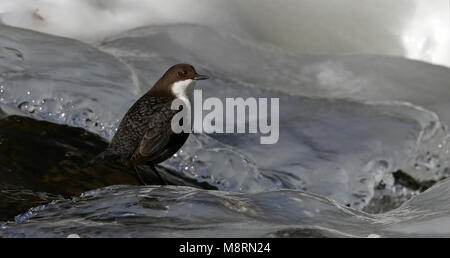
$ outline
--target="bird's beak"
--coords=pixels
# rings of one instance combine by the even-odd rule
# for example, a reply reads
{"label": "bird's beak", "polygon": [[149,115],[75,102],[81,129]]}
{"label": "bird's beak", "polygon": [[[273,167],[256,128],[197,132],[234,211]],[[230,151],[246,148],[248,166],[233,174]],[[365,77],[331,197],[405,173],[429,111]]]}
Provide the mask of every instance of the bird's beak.
{"label": "bird's beak", "polygon": [[204,80],[209,79],[209,77],[205,75],[199,75],[197,74],[194,78],[194,80]]}

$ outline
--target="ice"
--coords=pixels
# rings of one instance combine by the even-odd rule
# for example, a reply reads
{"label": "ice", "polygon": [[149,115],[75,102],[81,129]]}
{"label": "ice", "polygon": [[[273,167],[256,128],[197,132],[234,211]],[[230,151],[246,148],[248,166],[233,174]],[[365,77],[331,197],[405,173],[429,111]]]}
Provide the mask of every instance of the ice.
{"label": "ice", "polygon": [[[112,37],[96,46],[73,40],[5,26],[0,28],[0,55],[1,101],[35,118],[82,127],[110,139],[118,122],[131,104],[152,85],[167,67],[178,62],[188,62],[212,78],[197,85],[203,92],[203,97],[276,97],[280,99],[280,137],[278,143],[266,146],[259,145],[259,134],[194,134],[175,156],[162,164],[199,181],[205,181],[222,191],[209,191],[180,187],[145,187],[117,186],[89,192],[71,201],[63,200],[35,208],[17,217],[15,223],[2,223],[1,236],[65,236],[75,234],[82,236],[175,236],[366,236],[447,235],[446,227],[437,228],[437,223],[446,223],[445,208],[437,204],[443,201],[434,196],[447,192],[447,183],[443,183],[414,198],[394,211],[376,215],[369,215],[359,211],[367,206],[376,194],[375,189],[382,183],[398,200],[415,194],[401,189],[393,183],[392,172],[401,170],[423,180],[439,179],[449,171],[445,155],[448,139],[446,105],[448,68],[398,58],[373,56],[321,56],[303,55],[221,33],[204,26],[181,24],[143,28]],[[155,218],[160,218],[157,230],[144,230],[136,220],[154,225]],[[120,224],[96,223],[112,219],[123,223],[136,225],[119,230]],[[175,224],[167,224],[166,216],[175,218]],[[182,230],[187,226],[197,228],[189,231]],[[86,217],[79,225],[80,216]],[[56,227],[54,218],[60,218]],[[257,218],[249,224],[248,218]]]}
{"label": "ice", "polygon": [[[373,195],[373,190],[387,173],[402,169],[409,160],[414,157],[416,149],[421,147],[416,144],[421,133],[426,128],[432,130],[435,126],[434,116],[413,109],[408,106],[370,105],[340,100],[331,100],[282,95],[278,94],[282,103],[280,107],[280,138],[277,144],[265,146],[259,145],[259,135],[245,134],[214,134],[210,136],[226,145],[231,145],[237,152],[245,154],[245,160],[250,160],[254,166],[249,167],[252,171],[255,165],[264,177],[271,180],[273,185],[265,190],[284,188],[303,190],[324,195],[358,208],[365,206]],[[192,171],[214,171],[214,177],[225,179],[215,173],[224,169],[216,169],[218,164],[226,164],[232,179],[236,180],[245,170],[236,170],[226,162],[227,156],[218,155],[217,146],[208,147],[202,146],[193,148],[188,143],[178,157],[196,157],[195,161],[188,159],[187,166],[193,167]],[[217,154],[205,160],[203,154],[208,152]],[[239,96],[247,97],[242,87],[239,91]],[[257,91],[252,90],[247,94],[255,94]],[[231,190],[223,187],[219,185],[219,189]],[[420,115],[422,120],[417,120]]]}
{"label": "ice", "polygon": [[[395,184],[393,172],[398,171],[414,177],[418,182],[437,181],[449,175],[450,136],[446,127],[450,124],[450,70],[446,67],[402,58],[407,57],[449,66],[448,1],[381,1],[371,4],[353,0],[344,0],[334,3],[306,0],[277,2],[265,0],[227,1],[192,0],[188,1],[70,1],[38,0],[33,2],[4,0],[0,4],[0,17],[2,23],[80,39],[86,42],[0,25],[0,105],[10,108],[1,117],[11,114],[25,114],[34,118],[85,128],[110,140],[122,116],[137,98],[147,91],[168,67],[179,62],[192,63],[200,73],[209,75],[211,79],[197,84],[204,97],[276,97],[280,99],[280,137],[278,143],[264,146],[259,143],[260,134],[192,134],[183,148],[163,165],[198,181],[204,181],[217,187],[219,192],[177,186],[113,186],[88,192],[72,199],[61,199],[17,215],[15,222],[0,222],[0,236],[69,236],[92,237],[100,236],[173,237],[246,237],[356,236],[366,237],[450,236],[449,199],[449,180],[443,181],[424,192]],[[349,14],[350,6],[360,8],[361,12]],[[372,216],[359,210],[385,212]],[[194,3],[203,8],[191,9],[185,8]],[[247,122],[258,118],[249,116]]]}
{"label": "ice", "polygon": [[[167,67],[178,62],[188,62],[194,64],[200,72],[210,75],[211,79],[198,84],[205,98],[213,96],[223,99],[227,97],[276,97],[280,99],[280,138],[277,144],[266,146],[259,145],[259,134],[231,134],[193,135],[179,153],[164,164],[200,181],[205,181],[225,191],[242,192],[259,192],[284,188],[302,190],[326,196],[352,207],[360,209],[367,205],[373,196],[375,187],[390,173],[400,169],[409,169],[407,165],[421,155],[424,142],[441,140],[445,132],[435,113],[411,104],[400,102],[367,103],[337,98],[306,79],[304,73],[294,71],[324,58],[294,54],[272,47],[218,33],[208,27],[193,25],[169,25],[138,29],[115,37],[101,43],[101,50],[76,41],[3,26],[1,38],[5,57],[2,61],[2,103],[16,105],[31,116],[85,128],[110,139],[118,122],[131,104],[142,94],[146,92]],[[338,81],[345,85],[351,76],[345,73],[340,81],[333,72],[323,77],[329,82]],[[398,62],[398,58],[386,58],[386,64]],[[405,65],[414,67],[417,63],[405,60]],[[316,97],[304,89],[316,89]],[[350,57],[329,57],[346,61]],[[439,73],[443,68],[431,66]],[[437,83],[428,86],[436,88],[441,85]],[[373,63],[379,60],[373,57]]]}
{"label": "ice", "polygon": [[111,137],[119,119],[114,115],[128,108],[127,104],[137,97],[133,93],[134,87],[130,71],[119,60],[88,45],[77,41],[58,37],[50,37],[46,35],[26,30],[19,30],[6,26],[0,25],[0,99],[3,104],[13,103],[38,118],[85,128],[98,133],[107,138]]}
{"label": "ice", "polygon": [[225,81],[236,81],[251,86],[282,91],[292,95],[347,98],[372,101],[400,101],[409,102],[437,113],[446,124],[450,124],[450,115],[447,111],[450,105],[446,100],[449,96],[448,83],[450,77],[449,68],[398,58],[374,55],[316,55],[296,54],[273,46],[242,39],[229,34],[225,34],[204,26],[187,25],[161,25],[137,29],[112,37],[101,45],[102,49],[123,57],[132,59],[138,68],[144,64],[149,65],[149,58],[153,65],[148,68],[153,76],[155,61],[164,64],[174,58],[197,64],[197,65]]}
{"label": "ice", "polygon": [[[408,105],[413,109],[422,110],[430,116],[437,115],[444,125],[437,123],[432,131],[424,134],[439,137],[421,137],[421,148],[416,160],[412,159],[405,170],[419,180],[430,180],[444,177],[448,174],[449,154],[448,134],[445,126],[450,124],[450,102],[447,101],[450,95],[449,85],[450,75],[448,68],[400,58],[369,55],[357,55],[343,56],[323,55],[319,56],[296,54],[271,46],[241,39],[231,35],[218,32],[210,28],[204,26],[186,25],[161,25],[137,29],[112,37],[101,44],[101,48],[121,58],[135,69],[139,80],[147,83],[141,85],[141,91],[146,91],[151,84],[155,74],[162,73],[163,67],[175,61],[192,63],[221,82],[227,83],[227,87],[214,87],[214,91],[219,94],[234,84],[277,91],[289,95],[346,99],[350,98],[376,105],[378,103]],[[212,82],[205,82],[208,87]],[[441,132],[436,132],[439,126]]]}

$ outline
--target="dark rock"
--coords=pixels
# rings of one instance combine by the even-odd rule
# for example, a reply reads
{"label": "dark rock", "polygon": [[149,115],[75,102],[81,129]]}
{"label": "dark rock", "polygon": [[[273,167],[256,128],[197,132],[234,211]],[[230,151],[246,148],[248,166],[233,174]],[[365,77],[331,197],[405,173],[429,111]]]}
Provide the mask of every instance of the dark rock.
{"label": "dark rock", "polygon": [[[135,171],[116,162],[106,161],[88,165],[90,160],[106,148],[108,144],[104,139],[81,128],[76,128],[33,119],[26,117],[13,115],[0,119],[0,220],[11,220],[13,216],[25,211],[29,208],[60,198],[66,198],[90,190],[116,184],[135,185],[140,184],[135,175]],[[184,177],[180,174],[158,165],[157,169],[168,184],[192,186],[204,189],[217,189],[213,186],[196,182],[195,180]],[[142,166],[141,170],[146,184],[160,184],[159,180],[149,168]]]}

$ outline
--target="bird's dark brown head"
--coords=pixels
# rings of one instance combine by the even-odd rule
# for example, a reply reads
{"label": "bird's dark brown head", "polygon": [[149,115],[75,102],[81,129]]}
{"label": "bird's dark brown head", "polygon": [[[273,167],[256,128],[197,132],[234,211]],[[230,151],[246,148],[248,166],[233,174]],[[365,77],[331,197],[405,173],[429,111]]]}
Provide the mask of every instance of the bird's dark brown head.
{"label": "bird's dark brown head", "polygon": [[171,98],[178,97],[177,94],[182,94],[184,90],[191,85],[193,86],[195,81],[208,79],[210,77],[203,75],[199,75],[193,66],[189,64],[176,64],[168,69],[166,72],[157,82],[152,88],[149,93],[156,96],[161,97]]}

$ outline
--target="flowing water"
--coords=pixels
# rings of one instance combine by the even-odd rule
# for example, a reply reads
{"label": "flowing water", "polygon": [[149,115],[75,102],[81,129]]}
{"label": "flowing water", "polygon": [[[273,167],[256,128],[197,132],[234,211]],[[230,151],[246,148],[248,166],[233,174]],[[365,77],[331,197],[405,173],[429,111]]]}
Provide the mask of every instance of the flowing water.
{"label": "flowing water", "polygon": [[[91,30],[81,29],[80,19],[65,28],[57,28],[52,19],[64,14],[58,5],[19,7],[11,3],[0,5],[5,23],[81,39],[85,42],[0,24],[0,192],[0,237],[65,237],[73,233],[84,237],[117,236],[148,237],[202,237],[206,236],[263,237],[381,237],[450,236],[449,197],[450,181],[446,180],[449,170],[450,78],[450,68],[398,57],[403,55],[445,65],[448,48],[439,45],[446,40],[429,37],[428,55],[412,56],[409,45],[390,34],[400,29],[395,27],[371,48],[364,42],[352,45],[329,31],[329,36],[337,41],[335,53],[323,53],[328,47],[309,43],[319,37],[301,26],[296,32],[311,36],[285,40],[294,27],[287,5],[298,8],[288,0],[277,9],[286,13],[286,28],[273,34],[265,32],[266,28],[259,25],[261,17],[267,10],[261,7],[253,12],[248,11],[253,2],[215,1],[204,5],[205,15],[194,16],[189,12],[175,19],[172,8],[185,8],[184,4],[164,5],[163,11],[146,19],[134,6],[117,0],[110,3],[78,1],[88,22],[94,8],[109,22],[112,9],[117,8],[116,18],[134,13],[136,19],[107,31],[94,25]],[[192,63],[200,73],[208,75],[212,78],[197,84],[204,97],[280,98],[280,140],[274,145],[260,145],[260,134],[192,134],[183,148],[158,168],[170,186],[138,186],[132,171],[117,164],[100,164],[91,168],[84,164],[106,147],[125,111],[172,65],[181,62]],[[404,25],[403,21],[430,8],[418,4],[407,8],[391,24]],[[383,8],[382,4],[367,9],[369,22]],[[372,23],[366,30],[376,33],[381,31],[382,23]],[[306,10],[317,10],[311,1],[301,1]],[[365,37],[364,31],[355,30],[348,37]],[[216,12],[218,23],[204,23]],[[274,13],[265,20],[278,27]],[[341,15],[336,8],[337,14],[330,14],[328,23]],[[342,56],[350,47],[355,54]],[[303,19],[314,20],[314,12]],[[394,4],[391,10],[392,14],[400,7]],[[157,183],[150,173],[147,180]],[[366,54],[375,52],[394,56]]]}

